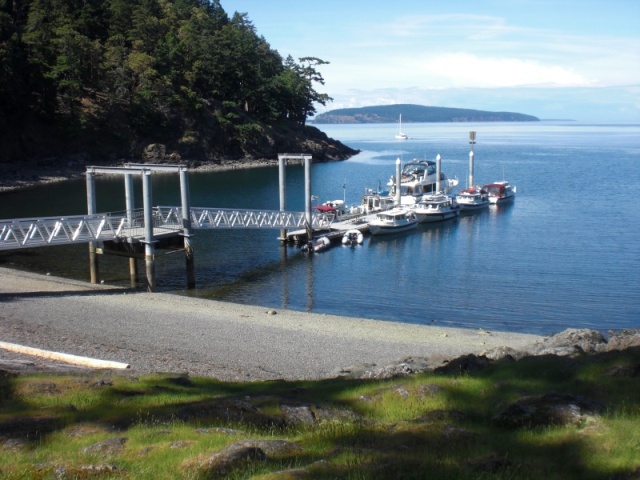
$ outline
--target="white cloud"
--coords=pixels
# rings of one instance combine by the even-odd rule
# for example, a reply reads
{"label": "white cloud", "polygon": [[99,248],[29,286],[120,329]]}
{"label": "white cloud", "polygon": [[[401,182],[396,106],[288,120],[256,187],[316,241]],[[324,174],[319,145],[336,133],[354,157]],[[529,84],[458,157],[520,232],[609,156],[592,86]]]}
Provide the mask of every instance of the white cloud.
{"label": "white cloud", "polygon": [[567,68],[557,65],[544,64],[538,61],[515,58],[502,58],[482,57],[465,53],[451,53],[424,58],[421,62],[421,71],[435,82],[432,86],[453,87],[498,87],[531,86],[541,85],[565,87],[572,86],[587,86],[596,83],[577,73],[571,68]]}
{"label": "white cloud", "polygon": [[550,29],[525,27],[512,24],[498,16],[454,14],[450,15],[422,16],[417,15],[391,19],[388,23],[359,24],[347,32],[341,32],[342,41],[334,50],[326,38],[323,47],[326,53],[319,55],[332,63],[326,70],[327,87],[335,91],[343,91],[350,88],[405,88],[410,86],[451,88],[456,87],[497,87],[535,85],[559,87],[628,85],[640,83],[640,39],[592,34],[583,35]]}

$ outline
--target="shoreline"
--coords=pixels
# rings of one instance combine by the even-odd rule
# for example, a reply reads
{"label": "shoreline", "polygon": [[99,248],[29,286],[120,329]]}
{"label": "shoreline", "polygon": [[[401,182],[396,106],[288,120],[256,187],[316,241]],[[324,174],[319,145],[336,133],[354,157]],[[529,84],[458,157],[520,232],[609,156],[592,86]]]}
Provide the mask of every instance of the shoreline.
{"label": "shoreline", "polygon": [[[341,371],[364,365],[381,367],[408,358],[448,359],[498,348],[525,349],[545,338],[538,335],[417,325],[350,317],[345,317],[199,299],[164,293],[133,292],[115,287],[70,280],[0,267],[0,298],[4,305],[0,326],[0,340],[36,348],[130,364],[132,371],[140,373],[177,372],[229,381],[284,380],[313,380],[333,378]],[[0,348],[0,360],[24,358]]]}
{"label": "shoreline", "polygon": [[[17,164],[0,163],[0,193],[16,191],[53,183],[57,183],[85,177],[86,167],[92,163],[82,164],[71,162],[65,166],[44,165],[40,163],[32,163],[26,162]],[[278,159],[258,159],[240,161],[234,160],[222,161],[218,163],[211,162],[199,163],[192,167],[189,162],[163,162],[163,164],[184,164],[188,167],[190,172],[210,172],[248,169],[278,166]],[[120,166],[129,162],[119,161],[112,164],[100,164],[100,166]]]}

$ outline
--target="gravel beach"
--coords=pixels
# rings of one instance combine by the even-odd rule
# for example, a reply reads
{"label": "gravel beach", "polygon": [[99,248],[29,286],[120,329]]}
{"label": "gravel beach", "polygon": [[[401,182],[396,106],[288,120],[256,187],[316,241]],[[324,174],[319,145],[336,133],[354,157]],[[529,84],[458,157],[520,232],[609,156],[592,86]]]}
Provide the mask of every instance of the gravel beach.
{"label": "gravel beach", "polygon": [[[51,351],[129,364],[132,371],[141,373],[160,372],[177,372],[229,381],[248,381],[278,379],[297,380],[331,378],[342,368],[362,364],[385,365],[405,357],[427,357],[435,355],[453,357],[502,346],[519,349],[543,339],[539,336],[522,334],[413,325],[219,302],[163,293],[135,292],[107,286],[0,268],[0,341]],[[28,357],[0,348],[0,361],[23,359]]]}

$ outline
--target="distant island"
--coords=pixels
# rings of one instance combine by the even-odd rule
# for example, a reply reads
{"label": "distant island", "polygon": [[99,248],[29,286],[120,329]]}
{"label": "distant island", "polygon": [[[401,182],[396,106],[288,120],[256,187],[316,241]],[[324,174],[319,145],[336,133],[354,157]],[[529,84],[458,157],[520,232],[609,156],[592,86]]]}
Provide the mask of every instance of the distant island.
{"label": "distant island", "polygon": [[468,109],[426,106],[411,104],[394,104],[396,105],[373,106],[368,107],[336,109],[317,115],[313,122],[317,124],[351,124],[374,123],[396,123],[402,114],[402,123],[453,122],[536,122],[541,120],[535,116],[511,112],[496,112]]}

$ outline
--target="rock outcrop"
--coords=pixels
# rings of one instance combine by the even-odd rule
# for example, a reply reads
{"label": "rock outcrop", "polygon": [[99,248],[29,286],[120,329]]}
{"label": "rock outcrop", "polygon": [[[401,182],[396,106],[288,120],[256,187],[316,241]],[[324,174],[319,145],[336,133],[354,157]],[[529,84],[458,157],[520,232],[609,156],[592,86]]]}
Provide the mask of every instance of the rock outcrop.
{"label": "rock outcrop", "polygon": [[424,372],[430,372],[448,374],[461,374],[480,370],[498,361],[517,361],[530,357],[538,357],[549,355],[572,358],[577,356],[623,350],[629,348],[640,348],[640,329],[628,329],[617,331],[609,331],[607,336],[597,331],[589,329],[568,329],[554,335],[547,337],[542,341],[518,350],[505,346],[483,351],[477,355],[469,354],[457,357],[447,357],[440,355],[434,355],[430,357],[406,357],[387,365],[363,364],[340,368],[334,372],[337,377],[369,379],[373,378],[380,379],[397,377]]}

